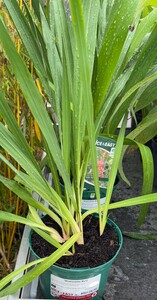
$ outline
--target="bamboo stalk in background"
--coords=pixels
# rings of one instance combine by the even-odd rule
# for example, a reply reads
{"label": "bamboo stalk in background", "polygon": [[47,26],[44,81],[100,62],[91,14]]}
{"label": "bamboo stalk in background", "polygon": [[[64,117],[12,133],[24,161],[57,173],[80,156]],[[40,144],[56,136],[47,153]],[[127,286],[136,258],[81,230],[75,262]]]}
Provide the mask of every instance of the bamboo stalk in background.
{"label": "bamboo stalk in background", "polygon": [[[11,74],[6,57],[4,52],[2,50],[0,62],[1,82],[3,88],[8,94],[8,99],[12,101],[14,112],[14,114],[18,121],[19,127],[23,126],[23,130],[24,134],[28,135],[29,142],[32,149],[36,149],[35,140],[41,141],[40,132],[36,122],[33,118],[28,109],[28,108],[23,106],[23,96],[16,81],[13,79],[13,74]],[[7,223],[0,224],[0,278],[7,274],[7,273],[11,271],[12,260],[13,262],[16,255],[17,250],[14,250],[14,254],[12,253],[12,249],[17,247],[18,239],[17,230],[19,233],[19,228],[15,222],[11,223]],[[19,197],[15,196],[12,192],[8,190],[0,189],[0,209],[4,210],[4,206],[7,211],[14,211],[18,215],[26,215],[27,211],[27,206],[20,202]],[[21,47],[21,41],[16,32],[13,26],[13,24],[6,11],[4,11],[2,1],[0,1],[0,15],[3,15],[8,26],[12,34],[13,41],[17,47],[19,53],[23,54]],[[10,168],[2,164],[1,169],[3,174],[7,175],[8,178],[12,178],[14,175]],[[30,66],[32,76],[34,73],[34,68],[32,62],[28,62]],[[14,90],[10,89],[11,84],[9,83],[14,80]],[[19,0],[20,8],[23,9],[23,0]],[[32,8],[32,1],[30,0],[27,2],[31,10]],[[37,85],[41,94],[42,92],[39,82],[37,80]],[[8,153],[4,153],[7,159],[11,159],[8,155]],[[21,112],[25,113],[22,120]],[[16,167],[20,170],[20,166]]]}

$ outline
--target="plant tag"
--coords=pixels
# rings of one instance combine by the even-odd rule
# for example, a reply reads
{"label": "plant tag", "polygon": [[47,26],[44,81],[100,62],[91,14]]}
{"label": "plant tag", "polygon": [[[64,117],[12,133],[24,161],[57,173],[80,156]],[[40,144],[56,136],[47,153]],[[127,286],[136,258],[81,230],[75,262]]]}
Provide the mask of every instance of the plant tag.
{"label": "plant tag", "polygon": [[[96,141],[97,160],[98,172],[99,180],[99,184],[100,188],[105,189],[107,189],[107,186],[111,168],[113,160],[114,152],[116,144],[116,143],[113,139],[101,137],[98,137]],[[85,179],[85,188],[90,188],[91,190],[91,186],[94,186],[94,182],[93,178],[92,167],[90,163],[89,162]]]}
{"label": "plant tag", "polygon": [[51,294],[53,297],[57,297],[58,299],[67,300],[87,300],[92,298],[96,296],[98,293],[99,286],[100,282],[101,274],[95,276],[90,278],[77,280],[67,279],[61,278],[55,275],[51,274]]}
{"label": "plant tag", "polygon": [[[82,199],[82,209],[84,210],[88,210],[92,209],[97,208],[98,204],[97,203],[97,199],[92,199],[92,196],[90,196],[90,199]],[[100,205],[104,205],[106,197],[102,197],[104,198],[100,198]],[[95,194],[94,192],[94,197],[96,197]]]}

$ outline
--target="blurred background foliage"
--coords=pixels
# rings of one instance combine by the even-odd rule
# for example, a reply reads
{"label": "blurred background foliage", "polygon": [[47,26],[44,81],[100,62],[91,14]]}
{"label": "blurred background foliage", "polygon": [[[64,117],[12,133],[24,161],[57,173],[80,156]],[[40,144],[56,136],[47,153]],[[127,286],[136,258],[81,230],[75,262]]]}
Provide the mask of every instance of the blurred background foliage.
{"label": "blurred background foliage", "polygon": [[[2,89],[5,93],[16,118],[20,127],[28,141],[33,151],[37,157],[41,158],[41,153],[38,146],[41,148],[41,142],[39,129],[28,108],[23,98],[23,96],[18,84],[12,72],[8,61],[4,51],[0,47],[0,84]],[[22,234],[23,228],[17,224],[8,222],[9,223],[0,223],[0,278],[4,277],[8,273],[13,269],[17,254]],[[27,213],[27,206],[21,202],[19,198],[1,184],[0,185],[0,210],[4,210],[15,213],[18,215],[25,216]],[[23,48],[21,41],[6,10],[4,8],[2,1],[0,1],[0,15],[4,20],[11,33],[12,38],[18,50],[27,63],[28,67],[31,72],[33,76],[37,77],[36,76],[33,65],[28,59],[27,54]],[[0,163],[0,172],[4,175],[9,177],[7,178],[12,178],[14,176],[13,172],[10,168],[5,166],[1,160]],[[36,77],[36,82],[39,90],[42,94],[41,85]],[[23,1],[19,0],[19,3],[22,10],[24,9]],[[5,153],[6,158],[12,160],[12,158],[8,156],[8,153]],[[28,5],[32,8],[31,0],[28,0]]]}

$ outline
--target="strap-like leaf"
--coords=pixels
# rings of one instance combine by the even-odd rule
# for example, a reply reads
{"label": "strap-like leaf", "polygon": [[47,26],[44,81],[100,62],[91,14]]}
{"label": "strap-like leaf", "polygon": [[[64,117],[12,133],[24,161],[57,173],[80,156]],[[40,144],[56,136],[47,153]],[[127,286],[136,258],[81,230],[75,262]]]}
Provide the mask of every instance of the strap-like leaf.
{"label": "strap-like leaf", "polygon": [[[54,160],[57,166],[59,171],[63,178],[66,183],[67,189],[71,198],[73,199],[73,196],[70,183],[70,180],[62,158],[61,152],[57,138],[53,129],[52,123],[46,110],[41,96],[30,74],[21,58],[18,54],[14,45],[9,36],[7,31],[4,26],[1,20],[0,21],[1,40],[6,51],[12,65],[12,68],[20,85],[26,100],[30,108],[32,113],[40,128],[40,129],[46,140],[51,152],[53,153]],[[33,100],[36,99],[36,101]]]}
{"label": "strap-like leaf", "polygon": [[[25,274],[10,285],[8,286],[4,289],[0,291],[0,297],[3,297],[9,294],[13,294],[14,293],[22,287],[28,284],[34,279],[39,276],[39,275],[45,271],[52,265],[62,256],[66,253],[69,248],[77,241],[80,235],[79,232],[78,234],[74,234],[67,242],[52,254],[48,257],[41,261],[39,265],[29,271]],[[25,269],[23,267],[21,271]],[[26,266],[29,267],[29,266],[30,265]],[[16,274],[18,272],[17,270]]]}
{"label": "strap-like leaf", "polygon": [[[112,22],[108,28],[107,32],[106,32],[100,52],[99,56],[98,56],[96,69],[97,71],[95,81],[95,85],[93,90],[95,107],[95,116],[99,113],[104,98],[110,85],[114,72],[115,72],[120,55],[126,38],[129,32],[128,25],[132,25],[134,17],[135,12],[138,2],[137,0],[133,1],[128,1],[123,0],[119,1],[114,1],[113,11],[115,11],[115,5],[117,9],[115,14],[113,14],[113,19],[111,18]],[[126,15],[127,12],[127,17]]]}

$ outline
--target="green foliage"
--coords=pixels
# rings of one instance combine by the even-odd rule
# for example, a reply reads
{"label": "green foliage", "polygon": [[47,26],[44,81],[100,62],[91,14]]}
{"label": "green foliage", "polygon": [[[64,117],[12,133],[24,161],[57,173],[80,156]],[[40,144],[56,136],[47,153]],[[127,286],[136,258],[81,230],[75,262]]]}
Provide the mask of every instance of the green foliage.
{"label": "green foliage", "polygon": [[[32,1],[33,11],[29,10],[25,0],[25,11],[21,11],[17,0],[3,0],[16,28],[29,57],[34,65],[39,80],[46,95],[43,99],[34,79],[23,59],[18,53],[9,35],[6,25],[0,20],[1,41],[28,106],[39,127],[46,156],[44,160],[50,169],[54,180],[54,189],[45,178],[28,143],[20,130],[2,91],[1,94],[0,115],[4,122],[0,124],[0,146],[12,156],[21,167],[20,171],[0,153],[0,157],[4,163],[12,169],[15,174],[13,179],[0,178],[2,183],[29,205],[29,213],[26,219],[7,213],[0,212],[0,220],[8,221],[16,220],[30,225],[57,247],[56,253],[47,258],[10,287],[0,291],[0,297],[14,292],[19,288],[36,277],[43,272],[62,255],[76,242],[83,243],[83,235],[82,220],[89,214],[96,211],[99,215],[100,235],[104,230],[109,210],[132,205],[145,204],[157,201],[157,194],[151,194],[153,178],[153,164],[149,149],[139,143],[140,137],[143,144],[157,132],[157,123],[154,118],[155,109],[151,111],[140,126],[125,139],[125,130],[128,111],[133,109],[135,103],[142,102],[142,94],[146,91],[148,99],[142,104],[143,108],[156,98],[156,88],[157,72],[156,68],[157,52],[157,29],[156,20],[157,8],[153,8],[147,16],[142,16],[143,9],[150,5],[150,1],[131,0],[102,1],[84,0],[70,0],[66,3],[62,0],[55,1],[49,0],[45,6],[42,1]],[[121,163],[123,144],[134,144],[138,145],[142,155],[144,173],[143,186],[143,194],[149,194],[136,198],[124,200],[116,203],[110,203],[113,188],[118,168]],[[105,205],[100,206],[100,200],[95,141],[98,135],[114,134],[115,130],[122,119],[122,125],[117,140],[114,158],[109,179]],[[85,176],[89,160],[90,158],[98,204],[98,208],[82,214],[81,209],[81,202]],[[44,212],[51,216],[58,224],[62,231],[62,237],[58,236],[55,232],[47,237],[50,230],[45,227],[37,216],[36,209]],[[48,208],[36,200],[33,196],[34,191],[48,203]],[[59,176],[63,179],[65,191],[65,197],[61,196]],[[8,277],[0,286],[2,288],[13,277]],[[150,85],[153,90],[153,98],[149,97]],[[63,245],[59,245],[60,238],[66,241]],[[51,105],[51,113],[47,106]]]}

